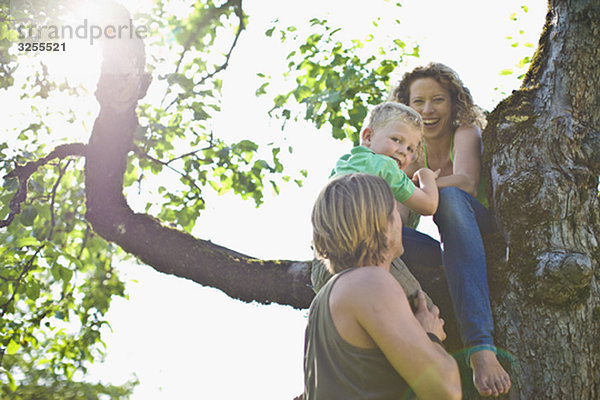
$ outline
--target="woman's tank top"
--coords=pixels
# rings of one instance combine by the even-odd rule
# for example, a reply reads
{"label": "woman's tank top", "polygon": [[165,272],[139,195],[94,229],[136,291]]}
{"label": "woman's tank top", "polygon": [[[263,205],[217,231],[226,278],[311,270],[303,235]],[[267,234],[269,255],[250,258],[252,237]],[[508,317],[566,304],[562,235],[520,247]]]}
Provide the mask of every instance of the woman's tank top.
{"label": "woman's tank top", "polygon": [[[476,198],[479,202],[487,208],[488,206],[488,202],[486,190],[486,183],[485,178],[483,174],[481,174]],[[427,158],[427,151],[425,142],[423,142],[424,162],[425,167],[429,169]],[[451,162],[454,163],[453,144],[454,135],[452,135],[451,139],[450,156]]]}

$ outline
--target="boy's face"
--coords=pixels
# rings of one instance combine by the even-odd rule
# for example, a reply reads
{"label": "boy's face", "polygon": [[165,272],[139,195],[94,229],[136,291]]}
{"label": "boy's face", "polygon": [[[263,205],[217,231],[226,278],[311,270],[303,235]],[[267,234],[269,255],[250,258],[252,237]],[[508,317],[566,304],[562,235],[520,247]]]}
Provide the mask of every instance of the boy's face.
{"label": "boy's face", "polygon": [[373,152],[391,157],[396,161],[401,170],[405,169],[412,161],[416,150],[421,138],[421,133],[418,128],[399,120],[389,121],[386,125],[377,128],[374,130],[370,128],[365,128],[362,133],[362,145],[371,149]]}

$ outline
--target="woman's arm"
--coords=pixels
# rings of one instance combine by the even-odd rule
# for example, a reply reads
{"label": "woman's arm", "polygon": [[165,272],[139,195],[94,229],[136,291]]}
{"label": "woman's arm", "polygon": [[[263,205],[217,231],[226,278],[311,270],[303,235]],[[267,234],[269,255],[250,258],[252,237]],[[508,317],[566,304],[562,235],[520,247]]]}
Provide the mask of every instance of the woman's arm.
{"label": "woman's arm", "polygon": [[480,178],[481,168],[481,157],[482,145],[480,129],[472,125],[467,126],[460,126],[456,131],[454,135],[454,151],[453,174],[437,178],[437,183],[439,188],[451,186],[457,187],[476,197]]}

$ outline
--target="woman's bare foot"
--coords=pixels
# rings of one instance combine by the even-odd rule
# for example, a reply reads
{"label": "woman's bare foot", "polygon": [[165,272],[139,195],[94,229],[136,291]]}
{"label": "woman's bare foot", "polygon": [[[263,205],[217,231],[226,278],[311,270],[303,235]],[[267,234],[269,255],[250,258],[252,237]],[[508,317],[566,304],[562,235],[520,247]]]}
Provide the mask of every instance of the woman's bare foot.
{"label": "woman's bare foot", "polygon": [[499,362],[494,352],[490,350],[481,350],[472,354],[470,358],[471,366],[473,370],[473,382],[480,395],[485,396],[492,396],[496,397],[509,391],[511,384],[510,377]]}

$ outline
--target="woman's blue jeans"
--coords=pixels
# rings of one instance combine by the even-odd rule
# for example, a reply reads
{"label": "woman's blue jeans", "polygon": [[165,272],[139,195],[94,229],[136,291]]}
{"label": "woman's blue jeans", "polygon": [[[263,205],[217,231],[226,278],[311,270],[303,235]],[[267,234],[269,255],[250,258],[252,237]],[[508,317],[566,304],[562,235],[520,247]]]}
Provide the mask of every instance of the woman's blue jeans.
{"label": "woman's blue jeans", "polygon": [[[469,194],[455,187],[440,188],[438,209],[434,216],[434,221],[438,227],[443,247],[441,259],[445,269],[449,290],[463,343],[469,348],[468,354],[484,349],[496,351],[493,342],[493,322],[489,298],[489,290],[487,280],[485,253],[482,236],[492,231],[493,226],[489,212],[479,201]],[[428,236],[406,227],[403,231],[403,240],[405,251],[403,259],[409,267],[418,259],[419,264],[434,268],[439,267],[439,244],[436,251],[437,241]]]}

